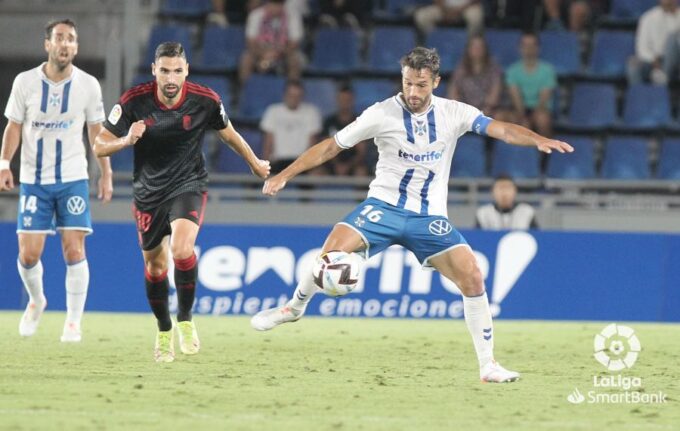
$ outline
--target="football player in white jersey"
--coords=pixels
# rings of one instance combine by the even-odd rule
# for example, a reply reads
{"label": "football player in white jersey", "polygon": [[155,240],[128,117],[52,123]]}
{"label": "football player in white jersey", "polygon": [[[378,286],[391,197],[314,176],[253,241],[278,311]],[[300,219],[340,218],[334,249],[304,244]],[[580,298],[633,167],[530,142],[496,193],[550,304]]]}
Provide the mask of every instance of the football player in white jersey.
{"label": "football player in white jersey", "polygon": [[[85,252],[85,236],[92,232],[89,203],[87,157],[82,137],[83,127],[86,122],[89,141],[93,144],[105,118],[100,85],[97,79],[71,64],[79,49],[75,22],[67,19],[47,23],[44,46],[48,56],[47,61],[36,68],[20,73],[15,79],[5,112],[8,122],[4,132],[0,154],[0,191],[14,188],[14,179],[9,168],[10,162],[21,142],[20,195],[17,228],[19,248],[18,271],[29,296],[29,302],[19,324],[20,336],[31,336],[36,332],[40,317],[47,304],[43,289],[43,270],[41,258],[47,234],[61,233],[63,255],[67,266],[65,285],[66,291],[67,314],[61,338],[61,342],[79,342],[81,338],[81,322],[89,281],[89,269]],[[112,197],[112,173],[109,158],[97,158],[101,174],[98,184],[98,196],[106,204]]]}
{"label": "football player in white jersey", "polygon": [[[519,379],[519,373],[505,369],[496,362],[493,355],[493,331],[491,314],[481,272],[467,242],[448,220],[446,202],[450,166],[457,139],[468,131],[502,140],[510,144],[535,147],[542,152],[570,152],[574,149],[567,143],[546,138],[520,126],[494,120],[483,115],[478,109],[463,103],[434,96],[433,91],[440,82],[439,71],[440,60],[436,50],[418,47],[401,59],[403,92],[366,109],[359,118],[332,137],[313,146],[279,174],[265,182],[263,193],[272,196],[285,187],[287,181],[304,171],[320,165],[362,140],[373,138],[379,152],[375,179],[371,182],[367,200],[362,203],[341,222],[335,225],[323,246],[322,253],[335,250],[373,255],[393,244],[400,244],[412,251],[424,266],[436,269],[459,287],[463,295],[465,320],[472,337],[480,368],[480,379],[485,382],[509,382]],[[252,318],[251,325],[258,330],[269,330],[280,324],[299,320],[317,289],[311,270],[300,281],[291,300],[284,306],[260,312]]]}

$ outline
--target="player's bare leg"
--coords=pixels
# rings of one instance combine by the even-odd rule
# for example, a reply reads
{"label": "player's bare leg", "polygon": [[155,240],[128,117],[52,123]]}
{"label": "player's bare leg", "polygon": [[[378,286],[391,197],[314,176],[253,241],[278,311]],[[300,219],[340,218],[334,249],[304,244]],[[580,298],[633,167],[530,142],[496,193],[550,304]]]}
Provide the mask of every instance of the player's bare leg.
{"label": "player's bare leg", "polygon": [[181,353],[192,355],[198,353],[200,349],[200,344],[195,325],[192,319],[192,310],[195,298],[195,288],[197,276],[197,262],[194,247],[199,230],[199,226],[191,220],[179,218],[171,222],[172,232],[170,245],[175,267],[174,273],[177,292],[178,306],[177,323]]}
{"label": "player's bare leg", "polygon": [[484,286],[482,276],[473,253],[468,246],[462,245],[430,259],[430,264],[459,287],[463,295],[465,320],[469,331],[472,337],[480,368],[480,377],[483,382],[511,382],[519,379],[519,374],[505,369],[494,360],[493,351],[493,325],[487,297]]}
{"label": "player's bare leg", "polygon": [[154,357],[157,362],[172,362],[174,359],[174,333],[169,311],[168,297],[169,285],[167,274],[167,267],[169,248],[169,244],[168,237],[165,237],[159,245],[151,250],[143,250],[145,266],[145,282],[148,301],[151,308],[157,320],[158,328],[154,351]]}
{"label": "player's bare leg", "polygon": [[81,321],[86,300],[89,283],[89,268],[85,252],[85,238],[86,232],[78,230],[62,230],[62,246],[63,254],[67,267],[65,284],[66,292],[66,296],[67,314],[61,338],[61,342],[80,342],[82,338],[81,333]]}
{"label": "player's bare leg", "polygon": [[21,336],[32,336],[36,331],[38,327],[40,318],[47,304],[43,289],[43,267],[40,258],[42,254],[44,247],[46,235],[42,233],[18,233],[19,253],[17,264],[18,271],[29,297],[29,301],[20,321],[19,328],[19,332]]}
{"label": "player's bare leg", "polygon": [[[253,316],[251,320],[251,325],[254,329],[262,331],[271,329],[283,323],[298,321],[304,313],[308,303],[318,290],[318,288],[314,282],[311,269],[304,277],[300,279],[292,298],[288,303],[281,307],[271,309],[262,311]],[[322,253],[334,250],[344,251],[349,253],[362,250],[366,247],[360,235],[354,230],[342,224],[336,224],[324,244],[322,249]]]}

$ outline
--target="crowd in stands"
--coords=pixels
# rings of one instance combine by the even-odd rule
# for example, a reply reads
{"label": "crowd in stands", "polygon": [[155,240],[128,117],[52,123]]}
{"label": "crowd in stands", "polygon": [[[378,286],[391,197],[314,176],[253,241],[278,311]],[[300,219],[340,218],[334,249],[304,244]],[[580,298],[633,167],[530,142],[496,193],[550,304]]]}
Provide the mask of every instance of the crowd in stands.
{"label": "crowd in stands", "polygon": [[[253,147],[281,168],[309,145],[347,125],[369,105],[397,93],[400,84],[399,57],[417,44],[437,48],[442,58],[442,82],[434,94],[472,104],[494,118],[520,123],[546,136],[557,136],[577,144],[576,169],[557,156],[545,161],[536,154],[508,151],[493,141],[461,139],[456,155],[482,158],[480,172],[454,168],[451,175],[488,177],[505,172],[516,178],[535,178],[555,175],[559,178],[680,179],[680,159],[672,159],[677,169],[664,165],[662,154],[678,154],[676,107],[670,102],[680,80],[680,11],[677,0],[287,0],[165,0],[149,42],[149,53],[159,40],[172,39],[186,43],[191,67],[190,80],[209,85],[221,95],[233,121],[251,138]],[[315,173],[342,175],[370,175],[375,150],[366,142]],[[242,172],[237,160],[226,154],[217,154],[215,168],[232,172]],[[642,161],[620,156],[636,152],[640,146]],[[482,152],[462,148],[467,145],[482,146]]]}

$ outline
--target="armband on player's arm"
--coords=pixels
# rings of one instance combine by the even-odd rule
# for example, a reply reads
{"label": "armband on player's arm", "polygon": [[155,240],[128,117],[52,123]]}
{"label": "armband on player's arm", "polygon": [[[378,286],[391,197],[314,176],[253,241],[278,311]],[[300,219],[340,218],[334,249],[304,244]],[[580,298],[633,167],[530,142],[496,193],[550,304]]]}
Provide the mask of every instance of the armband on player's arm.
{"label": "armband on player's arm", "polygon": [[10,161],[6,159],[0,159],[0,170],[6,170],[10,169]]}
{"label": "armband on player's arm", "polygon": [[493,119],[482,114],[480,114],[474,121],[472,127],[472,131],[478,135],[487,136],[487,128],[489,124],[493,121]]}

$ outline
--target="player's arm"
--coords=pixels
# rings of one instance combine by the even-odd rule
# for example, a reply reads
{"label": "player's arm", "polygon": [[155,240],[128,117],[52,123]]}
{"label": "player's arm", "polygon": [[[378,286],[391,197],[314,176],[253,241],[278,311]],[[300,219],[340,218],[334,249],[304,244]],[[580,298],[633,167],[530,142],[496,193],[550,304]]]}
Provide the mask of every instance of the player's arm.
{"label": "player's arm", "polygon": [[263,189],[264,194],[272,196],[285,187],[287,181],[301,173],[321,165],[333,158],[343,150],[338,146],[334,138],[332,137],[324,140],[308,149],[280,173],[265,182]]}
{"label": "player's arm", "polygon": [[94,140],[93,151],[97,157],[107,157],[127,147],[135,144],[142,136],[145,131],[146,127],[143,120],[139,120],[139,121],[132,123],[127,135],[122,137],[118,137],[105,128],[103,126]]}
{"label": "player's arm", "polygon": [[479,130],[478,134],[485,134],[493,138],[498,139],[510,144],[521,146],[534,146],[540,151],[547,153],[551,153],[554,149],[561,153],[570,152],[574,150],[568,143],[544,137],[522,126],[506,122],[491,119],[487,117],[480,116],[475,122],[473,126],[473,130]]}
{"label": "player's arm", "polygon": [[[98,181],[98,197],[104,204],[111,200],[113,190],[112,179],[112,170],[109,157],[106,156],[96,158],[100,171],[100,177]],[[94,143],[97,137],[103,128],[101,123],[94,123],[92,124],[88,124],[87,127],[89,141],[94,151]]]}
{"label": "player's arm", "polygon": [[219,130],[218,133],[222,141],[228,145],[247,162],[251,170],[254,174],[263,179],[269,176],[270,170],[270,165],[269,161],[259,159],[252,150],[248,143],[243,138],[234,128],[230,121],[229,121],[226,128]]}
{"label": "player's arm", "polygon": [[8,119],[8,123],[3,134],[2,146],[0,150],[0,191],[5,190],[11,190],[14,186],[13,177],[10,168],[10,163],[20,143],[22,124]]}

